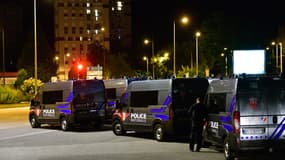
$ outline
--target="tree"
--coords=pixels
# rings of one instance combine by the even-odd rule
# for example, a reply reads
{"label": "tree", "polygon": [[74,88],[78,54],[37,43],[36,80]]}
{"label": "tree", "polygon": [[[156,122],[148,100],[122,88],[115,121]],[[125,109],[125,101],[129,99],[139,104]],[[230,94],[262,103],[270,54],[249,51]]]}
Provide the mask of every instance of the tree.
{"label": "tree", "polygon": [[120,78],[124,76],[125,76],[129,77],[134,75],[134,71],[131,68],[129,63],[127,63],[125,56],[119,55],[121,56],[115,55],[110,55],[109,57],[108,55],[106,66],[106,76],[110,78]]}
{"label": "tree", "polygon": [[35,79],[31,77],[31,78],[25,80],[23,84],[21,86],[21,90],[28,99],[30,100],[34,97],[35,93],[35,86],[36,82],[38,87],[39,87],[43,85],[42,81],[40,80],[35,81]]}
{"label": "tree", "polygon": [[17,89],[19,89],[22,84],[23,84],[24,80],[28,79],[29,77],[27,71],[24,69],[20,69],[17,74],[17,78],[14,84],[14,87]]}
{"label": "tree", "polygon": [[223,70],[224,68],[222,64],[224,59],[221,55],[222,52],[225,47],[229,48],[232,46],[233,42],[233,37],[235,33],[235,22],[231,21],[231,20],[226,18],[223,12],[217,12],[215,13],[214,13],[202,24],[201,29],[202,36],[199,39],[199,66],[200,70],[204,70],[209,67],[211,73],[215,75],[220,74],[224,72]]}

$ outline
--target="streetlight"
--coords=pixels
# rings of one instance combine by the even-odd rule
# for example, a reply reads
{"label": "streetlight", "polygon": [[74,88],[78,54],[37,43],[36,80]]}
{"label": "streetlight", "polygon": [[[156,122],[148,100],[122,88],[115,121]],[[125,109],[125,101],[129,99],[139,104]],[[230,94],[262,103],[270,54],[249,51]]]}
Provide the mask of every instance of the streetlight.
{"label": "streetlight", "polygon": [[35,81],[35,96],[37,93],[37,32],[36,21],[37,23],[36,18],[36,0],[34,0],[34,61],[35,69],[34,67]]}
{"label": "streetlight", "polygon": [[143,59],[145,62],[146,60],[146,64],[147,74],[148,76],[149,70],[149,66],[148,68],[149,62],[149,61],[148,57],[144,56]]}
{"label": "streetlight", "polygon": [[3,61],[2,62],[3,66],[2,71],[3,69],[3,85],[5,85],[5,75],[6,77],[5,72],[5,46],[4,39],[5,41],[4,32],[4,28],[2,28],[2,47]]}
{"label": "streetlight", "polygon": [[[174,19],[173,24],[173,72],[175,77],[176,73],[176,44],[175,46],[176,42],[176,35],[175,31],[176,33],[175,24],[176,26],[175,21]],[[183,16],[181,19],[182,24],[186,24],[190,21],[189,20],[187,16]]]}
{"label": "streetlight", "polygon": [[198,39],[201,35],[201,33],[200,32],[196,32],[195,36],[196,38],[196,74],[198,77],[198,55],[199,57],[198,53],[199,55],[198,48]]}
{"label": "streetlight", "polygon": [[228,74],[228,70],[227,63],[228,63],[227,60],[227,55],[225,53],[221,53],[221,56],[224,57],[225,57],[225,74],[226,78]]}
{"label": "streetlight", "polygon": [[66,80],[65,76],[66,78],[66,57],[70,57],[70,53],[66,53],[66,55],[65,53],[63,59],[64,57],[64,80]]}
{"label": "streetlight", "polygon": [[282,55],[283,57],[282,52],[282,43],[281,42],[279,43],[280,47],[280,72],[282,75],[283,71],[283,64]]}
{"label": "streetlight", "polygon": [[[146,39],[144,40],[144,44],[146,44],[146,45],[150,43],[151,41],[152,52],[152,56],[151,60],[154,56],[154,42],[153,38],[150,42],[148,39]],[[152,63],[152,74],[153,80],[155,78],[154,75],[154,63]]]}
{"label": "streetlight", "polygon": [[275,51],[276,65],[276,71],[278,74],[278,44],[274,42],[272,42],[271,45],[274,46],[275,46],[276,50]]}

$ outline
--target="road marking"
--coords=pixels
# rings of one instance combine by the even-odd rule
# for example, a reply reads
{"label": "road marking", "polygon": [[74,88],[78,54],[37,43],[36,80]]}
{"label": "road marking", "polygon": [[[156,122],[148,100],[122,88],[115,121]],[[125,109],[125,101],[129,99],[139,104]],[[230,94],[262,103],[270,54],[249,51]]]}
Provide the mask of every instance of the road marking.
{"label": "road marking", "polygon": [[13,139],[18,138],[32,136],[42,134],[53,132],[56,132],[53,130],[48,130],[46,131],[42,131],[38,132],[28,133],[20,135],[6,137],[2,137],[1,136],[0,141],[5,140]]}

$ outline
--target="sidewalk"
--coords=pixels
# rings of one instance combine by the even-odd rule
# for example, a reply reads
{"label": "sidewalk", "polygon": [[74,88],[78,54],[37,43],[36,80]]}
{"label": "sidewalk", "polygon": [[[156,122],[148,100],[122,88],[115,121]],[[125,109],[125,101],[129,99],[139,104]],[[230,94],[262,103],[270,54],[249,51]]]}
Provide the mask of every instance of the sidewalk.
{"label": "sidewalk", "polygon": [[22,107],[26,107],[30,105],[30,102],[21,102],[23,103],[11,104],[0,104],[0,109],[7,108],[13,108]]}

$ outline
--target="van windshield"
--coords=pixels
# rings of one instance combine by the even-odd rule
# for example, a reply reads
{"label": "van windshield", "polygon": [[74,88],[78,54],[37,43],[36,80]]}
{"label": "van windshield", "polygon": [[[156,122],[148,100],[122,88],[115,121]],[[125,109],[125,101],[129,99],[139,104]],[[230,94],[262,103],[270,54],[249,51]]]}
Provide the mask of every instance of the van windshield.
{"label": "van windshield", "polygon": [[104,102],[105,100],[105,92],[103,83],[100,83],[100,81],[94,80],[85,80],[81,81],[76,81],[75,80],[73,88],[74,86],[73,94],[76,100],[80,99],[86,101],[86,100],[90,102]]}
{"label": "van windshield", "polygon": [[273,114],[277,115],[280,114],[284,114],[285,112],[283,108],[285,107],[285,81],[283,80],[272,80],[267,79],[263,80],[239,80],[238,83],[238,89],[237,102],[240,108],[241,114],[245,116],[250,115],[256,115]]}

